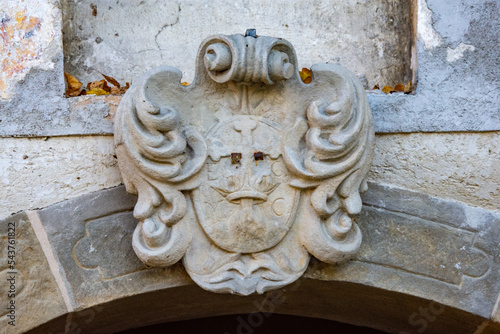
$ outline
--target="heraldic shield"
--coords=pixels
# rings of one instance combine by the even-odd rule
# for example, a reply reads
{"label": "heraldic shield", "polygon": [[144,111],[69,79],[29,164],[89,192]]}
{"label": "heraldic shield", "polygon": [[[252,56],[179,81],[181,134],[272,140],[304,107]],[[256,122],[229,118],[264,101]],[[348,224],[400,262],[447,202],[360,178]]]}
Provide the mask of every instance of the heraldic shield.
{"label": "heraldic shield", "polygon": [[307,268],[311,254],[323,262],[339,264],[350,259],[361,246],[361,232],[353,219],[362,209],[360,193],[366,189],[365,178],[373,158],[374,132],[370,109],[362,86],[354,74],[339,65],[317,63],[311,67],[312,80],[305,84],[299,76],[295,52],[291,44],[283,39],[252,35],[217,35],[208,38],[201,44],[197,59],[195,80],[189,85],[181,84],[181,71],[165,65],[146,72],[127,92],[120,103],[115,119],[115,143],[120,169],[128,192],[139,195],[133,214],[139,222],[135,230],[132,243],[137,256],[147,265],[153,267],[167,267],[181,260],[187,272],[198,285],[210,291],[243,295],[280,288],[298,279]]}

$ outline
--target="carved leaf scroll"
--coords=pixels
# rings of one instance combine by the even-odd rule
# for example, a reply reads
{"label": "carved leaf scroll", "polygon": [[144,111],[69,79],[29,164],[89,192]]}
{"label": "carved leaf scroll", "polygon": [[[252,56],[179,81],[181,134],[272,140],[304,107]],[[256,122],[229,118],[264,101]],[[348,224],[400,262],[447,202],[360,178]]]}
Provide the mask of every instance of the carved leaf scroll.
{"label": "carved leaf scroll", "polygon": [[161,106],[154,103],[151,95],[157,93],[160,89],[157,78],[178,74],[178,70],[168,67],[160,67],[146,74],[125,95],[121,102],[115,123],[115,143],[117,152],[126,164],[121,163],[120,168],[128,191],[140,196],[134,210],[134,215],[140,222],[134,233],[133,246],[139,257],[149,265],[170,266],[181,259],[191,240],[189,232],[181,222],[186,213],[186,200],[182,192],[184,187],[183,183],[199,171],[204,164],[207,154],[207,148],[204,138],[194,129],[180,127],[178,111],[168,106]]}
{"label": "carved leaf scroll", "polygon": [[[360,194],[367,187],[364,178],[369,169],[373,157],[374,143],[374,131],[368,102],[362,86],[354,74],[338,65],[318,64],[311,67],[315,80],[326,86],[325,93],[336,94],[336,99],[329,98],[327,94],[324,98],[311,101],[307,107],[306,116],[297,118],[290,131],[284,137],[282,143],[283,156],[287,167],[306,182],[297,179],[291,182],[299,188],[313,188],[311,196],[311,204],[314,211],[310,210],[311,223],[304,225],[302,234],[305,245],[310,252],[324,262],[337,263],[349,258],[358,250],[361,242],[361,232],[350,216],[360,213],[362,205]],[[320,81],[327,76],[329,80]]]}

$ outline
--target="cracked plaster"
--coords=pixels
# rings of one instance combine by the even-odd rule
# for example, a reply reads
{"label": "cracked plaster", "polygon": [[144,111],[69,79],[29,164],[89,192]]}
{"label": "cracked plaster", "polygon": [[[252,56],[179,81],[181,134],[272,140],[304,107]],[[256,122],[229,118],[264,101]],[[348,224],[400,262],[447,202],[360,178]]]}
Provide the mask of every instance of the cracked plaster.
{"label": "cracked plaster", "polygon": [[[370,181],[393,185],[426,193],[430,195],[459,201],[490,210],[500,212],[500,167],[500,132],[491,133],[397,134],[377,135],[374,162],[369,174]],[[3,158],[0,162],[0,197],[2,201],[0,207],[0,219],[20,210],[39,208],[86,193],[116,186],[122,182],[114,154],[113,136],[86,136],[84,137],[52,137],[47,140],[39,138],[1,138],[0,154]]]}

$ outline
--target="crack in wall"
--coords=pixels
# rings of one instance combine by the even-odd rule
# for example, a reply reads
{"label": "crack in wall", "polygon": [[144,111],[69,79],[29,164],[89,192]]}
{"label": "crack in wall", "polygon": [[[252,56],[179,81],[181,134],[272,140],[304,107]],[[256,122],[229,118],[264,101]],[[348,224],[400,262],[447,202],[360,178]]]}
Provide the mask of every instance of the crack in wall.
{"label": "crack in wall", "polygon": [[170,24],[164,24],[155,35],[154,40],[157,47],[160,52],[160,56],[162,60],[163,59],[163,55],[161,51],[165,50],[161,48],[158,42],[158,37],[163,31],[165,29],[168,27],[171,27],[179,23],[181,9],[181,5],[179,3],[178,8],[177,16],[175,22],[174,22]]}

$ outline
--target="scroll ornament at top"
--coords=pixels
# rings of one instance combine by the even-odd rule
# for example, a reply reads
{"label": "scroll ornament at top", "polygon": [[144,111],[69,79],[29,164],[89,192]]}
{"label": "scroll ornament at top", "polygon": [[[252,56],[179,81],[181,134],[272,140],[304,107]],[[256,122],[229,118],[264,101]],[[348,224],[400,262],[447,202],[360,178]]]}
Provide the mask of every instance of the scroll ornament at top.
{"label": "scroll ornament at top", "polygon": [[181,71],[165,65],[149,71],[136,81],[122,99],[115,120],[115,143],[120,169],[128,192],[139,195],[133,214],[139,221],[133,236],[133,249],[143,262],[152,267],[166,267],[182,260],[186,271],[199,286],[210,291],[246,295],[280,288],[298,279],[305,272],[312,254],[323,262],[338,264],[348,260],[361,247],[361,233],[353,218],[362,208],[360,193],[366,189],[365,178],[372,160],[374,147],[374,132],[370,109],[362,86],[354,74],[341,66],[330,64],[314,64],[311,69],[313,81],[305,85],[298,75],[295,51],[290,43],[280,38],[234,35],[215,35],[206,39],[200,46],[194,82],[188,86],[181,85]]}

